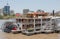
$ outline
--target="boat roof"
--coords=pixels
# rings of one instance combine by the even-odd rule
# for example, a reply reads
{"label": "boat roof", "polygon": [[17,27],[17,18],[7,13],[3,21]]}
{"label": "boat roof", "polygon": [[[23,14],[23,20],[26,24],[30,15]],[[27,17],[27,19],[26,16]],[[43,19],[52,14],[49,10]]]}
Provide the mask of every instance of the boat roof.
{"label": "boat roof", "polygon": [[52,19],[56,19],[60,18],[60,17],[55,16],[57,17],[52,17]]}

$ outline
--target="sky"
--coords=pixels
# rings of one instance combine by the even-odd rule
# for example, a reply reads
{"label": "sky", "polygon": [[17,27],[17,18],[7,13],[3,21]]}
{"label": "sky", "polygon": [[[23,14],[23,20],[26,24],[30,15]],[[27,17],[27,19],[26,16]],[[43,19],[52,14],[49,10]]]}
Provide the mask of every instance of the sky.
{"label": "sky", "polygon": [[23,9],[30,9],[31,11],[35,11],[39,9],[43,10],[47,12],[52,12],[52,10],[59,11],[60,11],[60,0],[0,0],[0,9],[4,7],[6,4],[8,2],[10,6],[11,10],[13,10],[17,13],[22,13]]}

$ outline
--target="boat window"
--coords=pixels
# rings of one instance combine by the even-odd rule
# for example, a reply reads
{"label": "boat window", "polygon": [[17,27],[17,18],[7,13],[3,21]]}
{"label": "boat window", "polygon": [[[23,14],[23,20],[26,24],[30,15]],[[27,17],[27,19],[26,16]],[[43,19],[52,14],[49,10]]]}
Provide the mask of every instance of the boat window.
{"label": "boat window", "polygon": [[16,22],[19,22],[19,19],[16,19]]}
{"label": "boat window", "polygon": [[46,19],[41,19],[44,21],[50,21],[50,18]]}
{"label": "boat window", "polygon": [[31,19],[28,19],[29,22],[33,22],[35,20]]}
{"label": "boat window", "polygon": [[40,29],[36,29],[36,31],[40,31]]}
{"label": "boat window", "polygon": [[42,23],[42,25],[45,25],[47,23]]}
{"label": "boat window", "polygon": [[35,21],[41,21],[41,19],[35,19]]}
{"label": "boat window", "polygon": [[19,19],[19,23],[20,22],[23,20]]}
{"label": "boat window", "polygon": [[35,24],[35,26],[40,26],[42,24]]}
{"label": "boat window", "polygon": [[28,26],[27,24],[27,28],[33,28],[35,26],[33,24],[29,24]]}
{"label": "boat window", "polygon": [[27,19],[22,19],[22,22],[27,22]]}

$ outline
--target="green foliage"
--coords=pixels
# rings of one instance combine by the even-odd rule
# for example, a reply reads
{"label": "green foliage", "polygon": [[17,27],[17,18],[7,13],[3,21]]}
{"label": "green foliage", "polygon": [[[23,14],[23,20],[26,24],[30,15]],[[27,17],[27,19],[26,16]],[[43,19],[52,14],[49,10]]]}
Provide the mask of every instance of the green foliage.
{"label": "green foliage", "polygon": [[15,14],[11,15],[14,16],[15,16]]}
{"label": "green foliage", "polygon": [[4,16],[0,15],[0,19],[3,19],[3,17]]}

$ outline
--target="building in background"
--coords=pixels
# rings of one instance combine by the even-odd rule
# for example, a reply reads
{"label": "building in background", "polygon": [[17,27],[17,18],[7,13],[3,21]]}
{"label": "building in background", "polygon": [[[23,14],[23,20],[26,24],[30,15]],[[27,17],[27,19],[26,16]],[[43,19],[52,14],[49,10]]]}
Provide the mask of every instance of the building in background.
{"label": "building in background", "polygon": [[16,13],[17,18],[18,17],[22,15],[20,13]]}
{"label": "building in background", "polygon": [[56,11],[54,14],[56,15],[54,16],[60,16],[60,11]]}
{"label": "building in background", "polygon": [[45,11],[44,10],[39,9],[35,12],[41,13]]}
{"label": "building in background", "polygon": [[10,15],[14,15],[14,10],[10,10]]}
{"label": "building in background", "polygon": [[3,9],[0,9],[0,15],[3,16]]}
{"label": "building in background", "polygon": [[23,9],[23,14],[27,14],[29,11],[29,9]]}
{"label": "building in background", "polygon": [[8,4],[8,2],[6,6],[4,6],[3,10],[3,14],[6,15],[10,15],[10,6]]}
{"label": "building in background", "polygon": [[35,11],[29,11],[28,14],[30,13],[30,14],[34,12]]}

